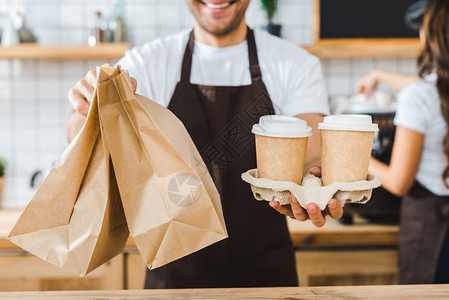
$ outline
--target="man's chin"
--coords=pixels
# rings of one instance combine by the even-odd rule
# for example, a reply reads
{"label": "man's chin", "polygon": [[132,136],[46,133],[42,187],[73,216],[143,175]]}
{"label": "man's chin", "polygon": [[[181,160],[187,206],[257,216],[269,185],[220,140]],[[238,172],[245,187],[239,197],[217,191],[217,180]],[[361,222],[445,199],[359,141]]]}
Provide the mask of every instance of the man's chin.
{"label": "man's chin", "polygon": [[225,36],[232,32],[233,30],[229,28],[215,29],[205,29],[211,34],[215,36]]}
{"label": "man's chin", "polygon": [[201,26],[208,32],[216,36],[224,36],[234,31],[238,26],[235,25],[231,23],[223,23],[221,24],[202,24],[205,26]]}

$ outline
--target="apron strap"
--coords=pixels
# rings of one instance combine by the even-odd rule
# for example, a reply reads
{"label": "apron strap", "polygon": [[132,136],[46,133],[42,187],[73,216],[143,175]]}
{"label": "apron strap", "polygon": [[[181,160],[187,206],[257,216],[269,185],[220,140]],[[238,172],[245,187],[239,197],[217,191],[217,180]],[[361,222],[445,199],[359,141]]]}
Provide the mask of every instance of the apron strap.
{"label": "apron strap", "polygon": [[254,31],[248,27],[247,28],[247,33],[248,53],[249,57],[250,71],[253,84],[256,81],[261,81],[262,79],[261,71],[260,69],[258,57],[256,44],[255,42]]}
{"label": "apron strap", "polygon": [[[261,81],[262,77],[258,58],[256,45],[253,30],[247,26],[247,36],[246,36],[248,47],[249,64],[250,66],[249,68],[252,80],[253,83],[257,81]],[[181,75],[181,82],[190,83],[191,68],[194,45],[194,34],[193,29],[190,34],[189,38],[184,55],[182,64]]]}
{"label": "apron strap", "polygon": [[193,29],[190,34],[189,38],[184,55],[182,64],[181,75],[181,82],[188,83],[190,83],[191,68],[192,62],[192,58],[194,46],[194,34]]}

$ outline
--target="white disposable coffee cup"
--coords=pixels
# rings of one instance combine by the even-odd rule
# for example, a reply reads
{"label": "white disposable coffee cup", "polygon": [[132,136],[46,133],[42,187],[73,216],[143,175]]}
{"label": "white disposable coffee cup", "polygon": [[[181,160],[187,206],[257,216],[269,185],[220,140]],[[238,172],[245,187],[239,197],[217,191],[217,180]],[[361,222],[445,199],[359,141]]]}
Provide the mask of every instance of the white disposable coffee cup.
{"label": "white disposable coffee cup", "polygon": [[259,123],[253,126],[252,131],[255,135],[256,143],[256,151],[258,175],[259,178],[268,178],[274,180],[294,182],[300,184],[302,180],[305,159],[307,147],[308,137],[312,135],[312,129],[308,127],[306,121],[293,117],[270,115],[260,117]]}
{"label": "white disposable coffee cup", "polygon": [[333,115],[324,117],[324,121],[317,126],[320,131],[321,143],[321,168],[323,185],[327,185],[334,182],[352,182],[362,180],[366,180],[374,136],[375,132],[379,130],[377,124],[373,124],[371,116],[367,115],[351,115]]}

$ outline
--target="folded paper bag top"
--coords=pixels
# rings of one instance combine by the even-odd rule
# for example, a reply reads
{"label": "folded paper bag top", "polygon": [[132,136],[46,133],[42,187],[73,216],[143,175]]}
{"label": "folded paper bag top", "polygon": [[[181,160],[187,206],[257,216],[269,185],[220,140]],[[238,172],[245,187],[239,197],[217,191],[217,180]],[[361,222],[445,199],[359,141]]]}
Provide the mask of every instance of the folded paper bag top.
{"label": "folded paper bag top", "polygon": [[13,242],[33,254],[51,263],[82,276],[86,274],[123,251],[129,232],[132,236],[148,268],[155,268],[192,253],[227,237],[219,195],[205,165],[182,123],[168,110],[152,101],[133,93],[128,73],[119,68],[102,67],[98,74],[98,82],[86,123],[76,138],[63,154],[35,195],[8,237]]}

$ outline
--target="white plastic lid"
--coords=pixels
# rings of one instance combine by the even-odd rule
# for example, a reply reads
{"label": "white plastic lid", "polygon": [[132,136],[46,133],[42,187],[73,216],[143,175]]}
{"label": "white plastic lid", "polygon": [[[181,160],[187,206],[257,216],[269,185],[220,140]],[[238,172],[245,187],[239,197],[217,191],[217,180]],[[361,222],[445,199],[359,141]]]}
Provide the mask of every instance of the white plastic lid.
{"label": "white plastic lid", "polygon": [[259,124],[253,125],[252,129],[252,133],[263,136],[275,137],[288,138],[299,138],[312,136],[312,129],[308,127],[306,121],[295,117],[291,117],[274,115],[268,115],[260,117]]}
{"label": "white plastic lid", "polygon": [[372,118],[368,115],[346,114],[340,115],[332,115],[324,117],[324,121],[318,124],[318,129],[333,130],[361,131],[379,131],[377,124],[372,123]]}

